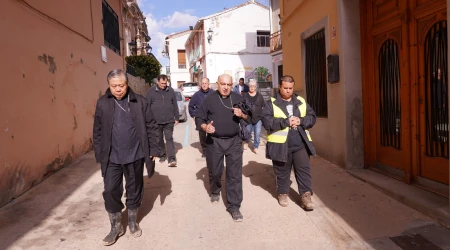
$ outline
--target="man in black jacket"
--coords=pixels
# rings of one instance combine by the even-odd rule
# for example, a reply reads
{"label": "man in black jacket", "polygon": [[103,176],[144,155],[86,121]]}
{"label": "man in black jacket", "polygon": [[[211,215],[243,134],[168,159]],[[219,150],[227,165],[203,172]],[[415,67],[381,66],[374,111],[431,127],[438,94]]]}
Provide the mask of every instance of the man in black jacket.
{"label": "man in black jacket", "polygon": [[217,82],[218,90],[207,97],[196,114],[196,126],[211,136],[207,137],[206,157],[211,193],[211,202],[216,205],[220,199],[220,193],[222,184],[221,179],[224,168],[224,157],[226,157],[226,181],[227,210],[231,215],[233,220],[239,222],[243,220],[243,216],[240,211],[241,203],[243,199],[242,184],[242,174],[243,156],[242,141],[239,136],[240,124],[241,119],[247,120],[251,117],[243,113],[241,109],[233,107],[243,100],[241,96],[231,91],[233,85],[231,76],[224,74],[219,77]]}
{"label": "man in black jacket", "polygon": [[288,206],[288,195],[290,188],[290,174],[293,166],[295,175],[301,197],[300,206],[307,211],[313,210],[314,206],[311,199],[313,193],[312,189],[310,169],[310,155],[315,155],[315,150],[308,129],[314,126],[316,119],[315,113],[303,98],[293,93],[293,88],[295,83],[292,76],[287,75],[282,77],[277,95],[267,102],[263,110],[263,123],[267,133],[266,157],[272,160],[274,172],[276,176],[276,179],[279,204],[284,207]]}
{"label": "man in black jacket", "polygon": [[[176,167],[177,163],[176,160],[173,133],[174,127],[179,123],[179,111],[176,96],[174,91],[171,87],[167,85],[168,79],[166,75],[162,74],[157,77],[158,84],[150,88],[146,95],[149,104],[156,118],[156,121],[159,127],[159,148],[161,153],[160,158],[160,162],[164,162],[168,158],[169,167]],[[165,137],[167,148],[164,142]]]}
{"label": "man in black jacket", "polygon": [[[194,94],[191,99],[189,103],[189,113],[191,117],[195,119],[197,110],[198,110],[206,97],[210,94],[214,92],[210,87],[210,83],[209,79],[205,77],[205,78],[202,79],[201,85],[201,89]],[[203,130],[196,128],[199,132],[199,139],[202,149],[202,158],[206,157],[205,156],[206,144],[206,134]]]}
{"label": "man in black jacket", "polygon": [[121,200],[123,189],[123,176],[125,176],[127,197],[126,204],[128,211],[128,220],[130,232],[134,237],[139,237],[142,231],[136,221],[138,210],[142,200],[143,182],[143,168],[145,162],[150,178],[154,172],[154,158],[158,153],[158,140],[157,125],[152,112],[145,98],[133,92],[128,86],[128,80],[125,72],[119,69],[110,72],[107,77],[109,87],[104,95],[98,99],[94,119],[93,138],[96,161],[101,164],[101,172],[104,179],[104,190],[103,195],[105,202],[105,207],[109,214],[111,226],[111,231],[103,240],[103,245],[111,245],[116,241],[117,237],[123,235],[124,231],[121,222],[121,212],[124,206]]}

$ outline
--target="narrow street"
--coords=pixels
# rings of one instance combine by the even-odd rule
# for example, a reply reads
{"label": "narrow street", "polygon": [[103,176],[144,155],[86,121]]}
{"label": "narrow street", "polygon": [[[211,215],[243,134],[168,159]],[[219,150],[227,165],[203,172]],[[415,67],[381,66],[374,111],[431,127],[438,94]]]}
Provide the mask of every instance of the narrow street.
{"label": "narrow street", "polygon": [[[198,138],[191,119],[177,126],[174,135],[176,143],[178,162],[178,168],[170,168],[158,162],[155,177],[145,180],[144,200],[138,215],[143,232],[141,238],[133,238],[128,231],[109,249],[450,249],[450,236],[449,232],[418,212],[392,199],[366,183],[351,176],[341,169],[320,158],[312,159],[315,211],[305,212],[294,202],[299,200],[295,179],[291,177],[292,185],[290,206],[284,209],[277,204],[274,177],[270,163],[263,155],[255,155],[249,150],[245,150],[243,173],[244,199],[241,210],[244,216],[243,223],[234,223],[225,209],[224,202],[214,205],[209,202],[206,162],[200,157]],[[99,168],[91,152],[74,163],[58,172],[17,199],[0,209],[0,249],[106,249],[100,242],[110,229],[107,214],[104,209],[102,194],[103,184]],[[401,248],[393,241],[397,239],[400,243],[406,239],[412,242],[432,243],[426,248]],[[127,224],[125,215],[122,223]],[[402,235],[407,236],[390,239]]]}

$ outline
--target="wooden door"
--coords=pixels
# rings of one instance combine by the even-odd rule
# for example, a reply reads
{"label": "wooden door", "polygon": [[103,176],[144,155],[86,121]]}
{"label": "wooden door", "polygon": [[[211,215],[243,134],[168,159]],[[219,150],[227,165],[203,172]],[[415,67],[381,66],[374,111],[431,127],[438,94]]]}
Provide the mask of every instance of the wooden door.
{"label": "wooden door", "polygon": [[369,29],[365,30],[368,43],[365,47],[367,59],[363,72],[364,76],[364,90],[368,106],[364,111],[369,113],[369,120],[366,124],[370,127],[368,134],[370,144],[368,152],[369,166],[378,166],[395,168],[401,173],[400,177],[408,181],[410,177],[410,158],[411,154],[410,139],[410,129],[408,122],[410,112],[409,97],[410,88],[409,79],[408,24],[402,19],[407,7],[406,2],[396,1],[375,0],[365,2],[369,4],[367,7],[366,24]]}
{"label": "wooden door", "polygon": [[414,177],[421,177],[449,185],[449,146],[448,141],[449,137],[448,126],[449,121],[448,116],[448,61],[447,20],[446,5],[445,1],[427,0],[421,0],[419,1],[411,1],[412,8],[412,19],[410,25],[412,31],[415,46],[411,53],[415,53],[415,74],[418,82],[417,97],[415,104],[418,112],[418,131],[420,143],[418,147],[418,163],[414,173]]}
{"label": "wooden door", "polygon": [[363,69],[363,84],[365,139],[365,164],[369,167],[383,166],[401,173],[405,182],[417,181],[420,177],[449,185],[449,171],[448,89],[448,53],[446,0],[361,0],[361,18]]}

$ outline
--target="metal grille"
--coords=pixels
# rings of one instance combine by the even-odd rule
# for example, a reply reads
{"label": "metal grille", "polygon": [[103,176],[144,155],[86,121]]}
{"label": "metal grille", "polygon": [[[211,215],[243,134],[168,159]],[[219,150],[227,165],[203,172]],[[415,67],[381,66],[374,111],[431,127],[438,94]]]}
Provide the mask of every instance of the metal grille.
{"label": "metal grille", "polygon": [[385,41],[380,50],[378,58],[379,73],[379,105],[380,140],[382,146],[391,146],[400,150],[401,144],[401,112],[400,89],[400,75],[398,43],[391,39],[386,41]]}
{"label": "metal grille", "polygon": [[325,30],[321,30],[305,40],[306,50],[305,76],[306,80],[306,95],[308,103],[316,113],[316,117],[327,117],[328,114],[327,97],[326,63]]}
{"label": "metal grille", "polygon": [[424,48],[425,58],[425,100],[426,138],[426,155],[432,157],[440,157],[449,158],[448,140],[449,134],[448,125],[449,121],[448,116],[448,98],[447,91],[448,87],[447,60],[447,53],[448,49],[447,40],[447,21],[441,21],[433,26],[429,31],[427,35]]}
{"label": "metal grille", "polygon": [[103,17],[102,21],[103,25],[104,37],[105,45],[115,52],[116,53],[120,55],[120,42],[119,25],[118,16],[105,0],[103,0],[102,3],[102,13]]}

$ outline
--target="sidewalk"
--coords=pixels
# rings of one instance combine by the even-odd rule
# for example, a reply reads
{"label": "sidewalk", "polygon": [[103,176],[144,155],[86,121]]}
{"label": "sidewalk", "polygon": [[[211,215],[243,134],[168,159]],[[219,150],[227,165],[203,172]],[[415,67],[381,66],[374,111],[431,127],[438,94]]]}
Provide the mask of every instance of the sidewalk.
{"label": "sidewalk", "polygon": [[[104,209],[102,194],[103,186],[101,174],[91,152],[76,162],[58,172],[13,202],[0,209],[0,249],[183,249],[371,249],[421,249],[408,247],[415,242],[424,246],[430,243],[426,249],[450,249],[450,232],[437,225],[427,217],[389,197],[373,187],[320,158],[312,158],[312,168],[315,210],[311,212],[305,212],[296,203],[299,199],[295,180],[292,175],[291,201],[288,208],[279,207],[276,198],[274,175],[270,163],[264,156],[264,145],[260,149],[262,155],[255,155],[249,150],[244,151],[243,183],[244,199],[241,210],[244,216],[243,223],[234,223],[225,209],[224,201],[215,206],[209,202],[206,163],[200,156],[196,134],[191,127],[189,145],[183,147],[183,137],[176,137],[178,151],[177,156],[179,165],[176,169],[157,163],[155,177],[145,180],[144,200],[139,212],[139,218],[143,233],[140,238],[132,238],[128,231],[111,247],[103,247],[101,242],[110,229],[108,217]],[[401,248],[397,245],[406,244]]]}

